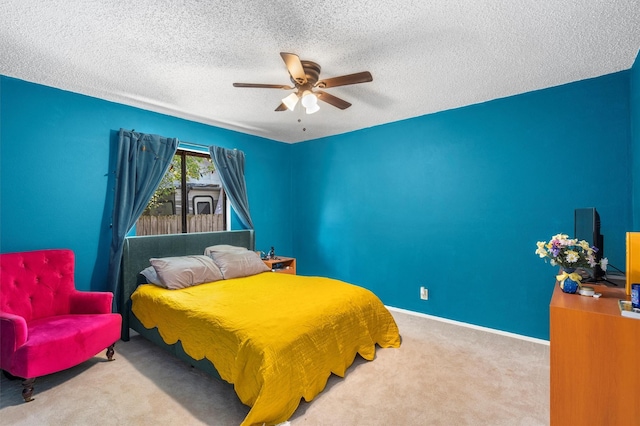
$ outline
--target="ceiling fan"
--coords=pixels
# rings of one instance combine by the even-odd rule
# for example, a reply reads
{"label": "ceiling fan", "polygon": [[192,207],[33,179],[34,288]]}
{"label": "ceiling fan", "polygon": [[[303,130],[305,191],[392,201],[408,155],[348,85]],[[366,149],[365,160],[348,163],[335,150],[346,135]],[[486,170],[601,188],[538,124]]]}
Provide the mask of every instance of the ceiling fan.
{"label": "ceiling fan", "polygon": [[281,56],[284,61],[294,86],[271,84],[233,83],[233,87],[262,88],[269,88],[289,90],[297,90],[285,97],[275,111],[294,110],[299,99],[308,115],[319,111],[318,99],[343,110],[351,106],[350,103],[318,89],[323,89],[340,86],[369,82],[373,80],[371,73],[367,71],[321,80],[319,80],[321,66],[314,62],[300,59],[296,54],[281,52]]}

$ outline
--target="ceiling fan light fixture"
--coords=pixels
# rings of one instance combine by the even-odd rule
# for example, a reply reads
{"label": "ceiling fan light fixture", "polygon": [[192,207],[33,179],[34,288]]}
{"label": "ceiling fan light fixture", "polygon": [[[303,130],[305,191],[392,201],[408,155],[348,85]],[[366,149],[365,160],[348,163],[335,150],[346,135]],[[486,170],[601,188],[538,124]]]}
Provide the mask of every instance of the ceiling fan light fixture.
{"label": "ceiling fan light fixture", "polygon": [[312,114],[318,111],[319,111],[320,107],[319,106],[316,101],[316,103],[308,107],[305,107],[306,114]]}
{"label": "ceiling fan light fixture", "polygon": [[302,105],[306,108],[310,108],[314,106],[317,106],[318,100],[318,99],[314,93],[308,90],[305,90],[302,95],[301,101]]}
{"label": "ceiling fan light fixture", "polygon": [[286,97],[282,99],[282,103],[286,105],[286,106],[289,110],[293,111],[298,101],[298,97],[296,93],[291,93]]}

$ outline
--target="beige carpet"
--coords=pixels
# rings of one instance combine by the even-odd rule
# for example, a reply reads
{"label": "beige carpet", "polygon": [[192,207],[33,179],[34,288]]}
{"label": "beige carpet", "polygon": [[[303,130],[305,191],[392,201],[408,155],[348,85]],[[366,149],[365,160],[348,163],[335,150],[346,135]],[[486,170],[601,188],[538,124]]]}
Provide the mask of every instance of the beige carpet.
{"label": "beige carpet", "polygon": [[[400,349],[378,349],[376,359],[370,363],[358,357],[344,378],[332,376],[323,392],[310,403],[303,402],[290,420],[291,425],[543,425],[549,424],[549,346],[393,311],[403,339]],[[22,403],[20,381],[10,381],[3,377],[0,383],[0,425],[78,425],[101,424],[130,425],[239,425],[249,409],[238,401],[231,385],[200,373],[137,335],[129,341],[116,344],[116,362],[107,362],[104,353],[73,369],[37,379],[33,402]]]}

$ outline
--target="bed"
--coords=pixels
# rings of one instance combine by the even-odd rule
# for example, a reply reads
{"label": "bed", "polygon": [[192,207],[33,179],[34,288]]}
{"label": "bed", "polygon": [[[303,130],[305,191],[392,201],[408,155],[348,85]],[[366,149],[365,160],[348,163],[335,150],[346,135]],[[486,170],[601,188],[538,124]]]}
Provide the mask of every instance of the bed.
{"label": "bed", "polygon": [[330,375],[343,376],[358,354],[368,360],[374,360],[376,347],[400,347],[400,336],[392,316],[379,299],[369,290],[333,279],[266,272],[219,280],[176,290],[168,290],[146,282],[139,273],[150,265],[149,259],[203,254],[207,246],[230,245],[254,250],[254,234],[252,230],[136,237],[128,237],[125,241],[120,295],[123,319],[123,340],[128,340],[131,329],[195,367],[233,384],[239,399],[251,408],[242,425],[283,423],[294,413],[302,398],[309,402],[323,390]]}

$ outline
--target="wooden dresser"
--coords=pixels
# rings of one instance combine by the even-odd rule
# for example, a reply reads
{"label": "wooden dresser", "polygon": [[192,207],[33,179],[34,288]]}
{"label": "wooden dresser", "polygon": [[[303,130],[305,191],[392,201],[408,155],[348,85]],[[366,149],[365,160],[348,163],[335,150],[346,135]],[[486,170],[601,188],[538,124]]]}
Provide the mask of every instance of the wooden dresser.
{"label": "wooden dresser", "polygon": [[621,316],[617,303],[619,299],[629,300],[624,288],[613,288],[600,285],[590,285],[603,296],[598,299],[574,294],[564,294],[556,283],[550,306],[550,418],[552,426],[575,425],[640,425],[640,320]]}

